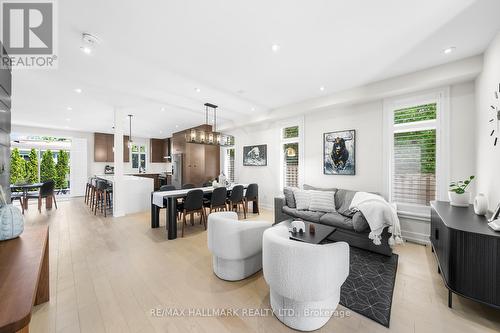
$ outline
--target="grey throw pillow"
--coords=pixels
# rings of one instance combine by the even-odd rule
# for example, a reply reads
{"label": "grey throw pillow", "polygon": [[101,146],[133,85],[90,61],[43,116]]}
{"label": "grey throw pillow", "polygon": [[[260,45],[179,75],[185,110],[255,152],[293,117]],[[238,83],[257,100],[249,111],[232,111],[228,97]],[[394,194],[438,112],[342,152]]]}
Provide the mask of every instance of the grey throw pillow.
{"label": "grey throw pillow", "polygon": [[357,212],[353,215],[352,220],[353,226],[355,231],[358,232],[363,232],[369,229],[369,225],[366,219],[361,212]]}
{"label": "grey throw pillow", "polygon": [[298,189],[299,188],[291,187],[285,187],[283,191],[284,193],[286,205],[291,208],[296,208],[296,203],[294,195],[294,191]]}
{"label": "grey throw pillow", "polygon": [[356,192],[356,191],[347,190],[343,189],[339,189],[336,194],[335,196],[336,204],[336,208],[339,213],[346,216],[350,215],[350,211],[349,207],[353,199]]}
{"label": "grey throw pillow", "polygon": [[310,190],[321,191],[336,192],[337,190],[337,188],[322,188],[316,187],[306,184],[304,184],[303,187],[304,190]]}

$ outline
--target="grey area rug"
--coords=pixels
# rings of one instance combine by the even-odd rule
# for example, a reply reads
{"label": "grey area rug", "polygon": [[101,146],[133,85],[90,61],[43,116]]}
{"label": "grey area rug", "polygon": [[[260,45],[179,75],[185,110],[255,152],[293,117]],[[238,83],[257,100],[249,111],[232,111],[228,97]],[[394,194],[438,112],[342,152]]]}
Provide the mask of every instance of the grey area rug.
{"label": "grey area rug", "polygon": [[341,292],[340,303],[344,306],[389,328],[394,286],[398,261],[398,255],[394,254],[390,257],[374,253],[353,247],[350,247],[350,273],[347,279],[341,287]]}

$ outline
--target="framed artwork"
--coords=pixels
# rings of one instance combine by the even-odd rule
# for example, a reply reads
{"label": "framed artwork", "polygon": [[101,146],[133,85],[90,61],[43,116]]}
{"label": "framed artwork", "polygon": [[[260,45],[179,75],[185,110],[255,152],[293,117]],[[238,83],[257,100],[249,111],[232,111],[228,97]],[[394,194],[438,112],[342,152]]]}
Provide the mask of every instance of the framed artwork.
{"label": "framed artwork", "polygon": [[261,145],[245,146],[243,148],[243,166],[267,166],[267,145],[263,144],[265,145]]}
{"label": "framed artwork", "polygon": [[324,157],[323,162],[323,172],[327,175],[355,175],[355,130],[347,130],[341,131],[324,133],[323,142],[323,153]]}

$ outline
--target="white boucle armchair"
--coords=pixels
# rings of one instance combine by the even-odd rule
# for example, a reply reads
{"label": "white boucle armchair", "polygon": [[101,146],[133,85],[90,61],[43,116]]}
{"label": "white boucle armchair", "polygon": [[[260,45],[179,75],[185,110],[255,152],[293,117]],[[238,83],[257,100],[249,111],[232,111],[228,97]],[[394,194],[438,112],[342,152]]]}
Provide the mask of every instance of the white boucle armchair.
{"label": "white boucle armchair", "polygon": [[217,212],[209,214],[208,219],[207,233],[208,237],[208,247],[213,256],[213,270],[216,275],[223,280],[234,281],[241,280],[253,274],[262,269],[262,236],[265,230],[272,226],[272,222],[262,221],[239,221],[237,213],[233,212]]}
{"label": "white boucle armchair", "polygon": [[319,245],[290,240],[288,226],[278,225],[265,231],[263,238],[263,272],[265,280],[270,288],[270,301],[273,312],[278,319],[286,325],[294,329],[304,331],[310,331],[318,329],[325,325],[333,314],[337,307],[340,299],[340,289],[349,274],[349,244],[341,242]]}

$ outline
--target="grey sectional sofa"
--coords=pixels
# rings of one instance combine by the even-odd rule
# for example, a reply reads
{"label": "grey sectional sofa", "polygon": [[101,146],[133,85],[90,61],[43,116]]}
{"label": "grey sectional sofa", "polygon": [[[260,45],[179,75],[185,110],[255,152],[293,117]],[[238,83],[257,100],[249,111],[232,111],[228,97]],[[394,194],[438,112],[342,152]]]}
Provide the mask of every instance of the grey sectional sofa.
{"label": "grey sectional sofa", "polygon": [[327,213],[296,209],[295,202],[293,195],[293,189],[287,188],[284,190],[285,196],[275,198],[275,223],[294,218],[316,223],[333,226],[338,229],[328,237],[328,241],[345,241],[351,246],[357,247],[388,256],[392,255],[392,250],[388,243],[390,235],[386,227],[381,236],[382,245],[375,245],[368,235],[370,231],[369,226],[365,218],[361,212],[354,213],[349,210],[349,206],[353,198],[356,191],[342,189],[328,188],[318,188],[307,185],[303,185],[305,190],[322,190],[335,191],[335,207],[337,212],[331,213]]}

